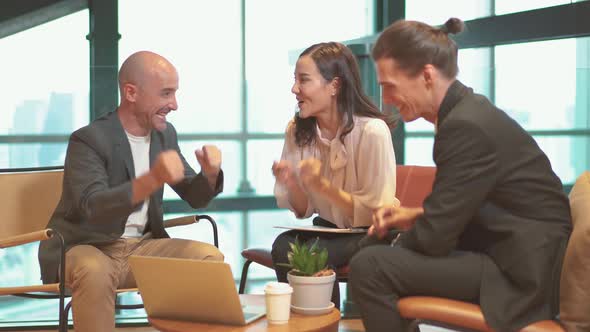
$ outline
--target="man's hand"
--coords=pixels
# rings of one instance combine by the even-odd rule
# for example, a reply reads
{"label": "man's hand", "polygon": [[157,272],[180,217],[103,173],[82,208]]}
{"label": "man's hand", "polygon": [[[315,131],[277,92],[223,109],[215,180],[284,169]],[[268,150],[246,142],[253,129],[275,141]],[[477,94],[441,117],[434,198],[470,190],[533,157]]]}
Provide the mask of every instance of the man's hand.
{"label": "man's hand", "polygon": [[322,181],[321,170],[321,161],[317,159],[311,158],[310,159],[302,160],[298,165],[300,177],[304,185],[309,189],[315,191],[320,191],[325,183]]}
{"label": "man's hand", "polygon": [[282,184],[290,188],[296,185],[297,183],[292,164],[286,160],[282,160],[278,161],[274,161],[272,167],[272,172],[276,179],[278,183]]}
{"label": "man's hand", "polygon": [[217,178],[219,174],[221,167],[221,160],[222,162],[221,152],[216,146],[212,145],[205,145],[200,149],[195,150],[195,155],[199,164],[204,175],[213,189],[217,182]]}
{"label": "man's hand", "polygon": [[373,225],[368,229],[368,234],[382,238],[386,235],[390,229],[396,229],[406,231],[413,226],[417,218],[423,214],[423,208],[391,207],[384,207],[375,211],[373,215]]}
{"label": "man's hand", "polygon": [[166,150],[158,155],[154,165],[150,171],[159,183],[162,185],[165,183],[172,185],[177,183],[181,181],[184,177],[184,166],[178,154],[175,150]]}

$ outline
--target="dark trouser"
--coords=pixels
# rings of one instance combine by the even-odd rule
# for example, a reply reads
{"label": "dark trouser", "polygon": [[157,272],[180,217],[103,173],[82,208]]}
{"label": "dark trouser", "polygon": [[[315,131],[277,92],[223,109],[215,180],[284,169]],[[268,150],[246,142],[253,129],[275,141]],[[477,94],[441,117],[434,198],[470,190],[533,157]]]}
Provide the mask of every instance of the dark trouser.
{"label": "dark trouser", "polygon": [[477,303],[478,301],[484,260],[490,260],[487,256],[473,252],[457,251],[445,257],[431,257],[422,255],[399,246],[381,245],[374,245],[363,249],[352,258],[349,279],[353,300],[359,306],[364,326],[368,332],[383,331],[406,331],[409,323],[399,315],[397,308],[397,301],[400,297],[412,295],[421,295],[436,296]]}
{"label": "dark trouser", "polygon": [[[290,250],[289,243],[294,242],[296,237],[302,242],[306,242],[311,244],[319,237],[318,245],[322,248],[327,248],[328,252],[328,265],[333,268],[339,267],[348,264],[351,258],[359,249],[359,241],[366,235],[361,233],[351,234],[314,232],[290,230],[279,235],[275,240],[272,247],[272,256],[274,268],[279,282],[287,282],[287,274],[289,268],[277,265],[277,263],[288,263],[287,254]],[[335,281],[332,296],[332,301],[338,309],[340,305],[339,284]],[[314,219],[314,225],[329,226],[335,226],[320,218]]]}

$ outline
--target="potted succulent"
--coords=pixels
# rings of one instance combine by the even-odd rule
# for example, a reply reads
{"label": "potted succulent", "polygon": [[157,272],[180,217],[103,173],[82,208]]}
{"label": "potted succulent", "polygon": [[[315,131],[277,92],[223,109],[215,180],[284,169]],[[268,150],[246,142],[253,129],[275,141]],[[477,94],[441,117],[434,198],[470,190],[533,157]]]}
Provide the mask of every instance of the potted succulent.
{"label": "potted succulent", "polygon": [[281,264],[291,269],[287,275],[289,283],[293,289],[291,304],[294,309],[326,309],[334,305],[331,301],[333,287],[336,277],[335,271],[327,267],[328,252],[326,248],[319,248],[318,244],[319,238],[310,246],[296,238],[294,243],[290,243],[291,250],[288,254],[288,258],[289,264]]}

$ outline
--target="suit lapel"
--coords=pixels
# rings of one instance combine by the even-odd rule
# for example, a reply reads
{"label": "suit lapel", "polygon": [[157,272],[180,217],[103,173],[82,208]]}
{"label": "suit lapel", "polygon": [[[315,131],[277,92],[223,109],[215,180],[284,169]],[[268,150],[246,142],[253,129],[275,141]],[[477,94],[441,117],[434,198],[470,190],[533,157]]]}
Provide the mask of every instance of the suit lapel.
{"label": "suit lapel", "polygon": [[[150,165],[150,170],[155,163],[157,157],[160,152],[164,149],[163,145],[163,141],[162,134],[155,130],[152,130],[150,136],[150,147],[149,151]],[[154,231],[151,225],[152,221],[158,219],[157,209],[161,204],[161,197],[159,192],[163,192],[163,188],[161,188],[152,194],[149,202],[148,213],[148,225],[146,225],[146,230]]]}
{"label": "suit lapel", "polygon": [[109,114],[108,120],[110,125],[109,126],[111,132],[111,136],[114,140],[115,153],[117,153],[124,162],[125,166],[129,179],[135,178],[135,173],[131,150],[129,142],[116,111]]}
{"label": "suit lapel", "polygon": [[150,149],[149,153],[150,161],[150,168],[153,166],[158,155],[163,149],[163,144],[161,136],[162,135],[155,130],[151,130],[150,145]]}

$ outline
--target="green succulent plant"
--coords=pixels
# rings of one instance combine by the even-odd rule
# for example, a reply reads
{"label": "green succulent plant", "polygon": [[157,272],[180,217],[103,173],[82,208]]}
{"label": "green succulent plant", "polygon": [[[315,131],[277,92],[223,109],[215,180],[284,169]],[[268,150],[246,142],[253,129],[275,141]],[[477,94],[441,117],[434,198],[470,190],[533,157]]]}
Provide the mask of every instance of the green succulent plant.
{"label": "green succulent plant", "polygon": [[332,270],[327,268],[328,252],[326,248],[320,248],[318,245],[319,238],[318,237],[310,247],[304,242],[300,242],[296,236],[295,243],[289,243],[291,249],[288,253],[288,264],[278,264],[291,268],[291,273],[300,276],[317,276],[328,275],[332,273]]}

